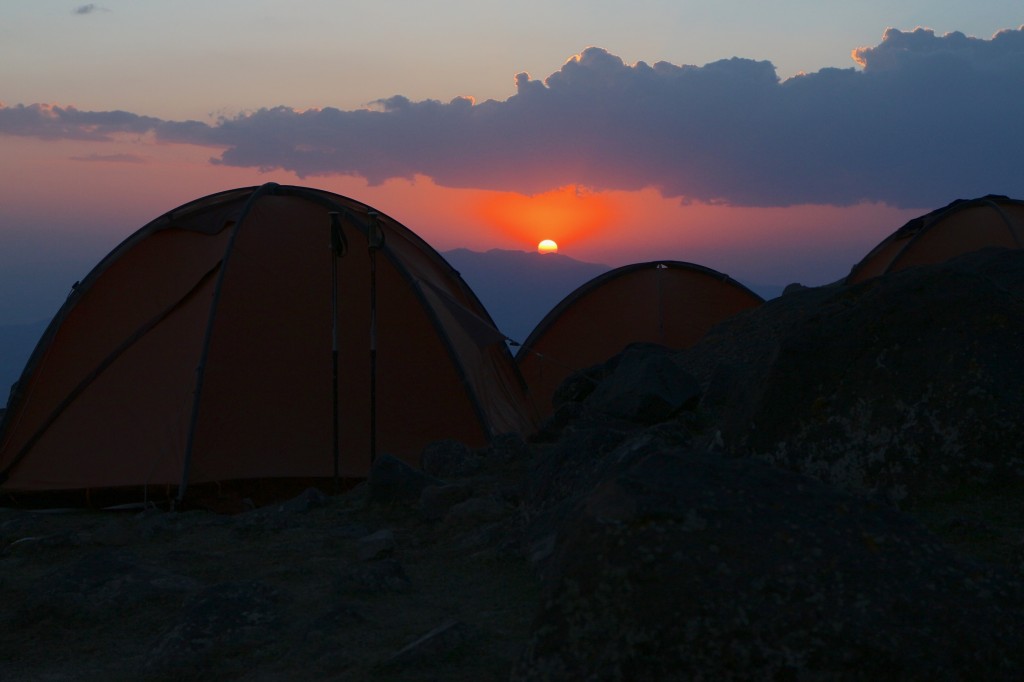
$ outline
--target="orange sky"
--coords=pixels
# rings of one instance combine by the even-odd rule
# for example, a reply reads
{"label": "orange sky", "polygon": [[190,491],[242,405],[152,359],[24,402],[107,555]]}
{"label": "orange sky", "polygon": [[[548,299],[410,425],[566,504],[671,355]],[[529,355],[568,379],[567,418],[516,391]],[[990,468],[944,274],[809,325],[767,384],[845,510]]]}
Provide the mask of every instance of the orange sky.
{"label": "orange sky", "polygon": [[555,239],[560,253],[581,260],[616,265],[661,258],[697,262],[742,279],[773,283],[802,280],[816,285],[839,278],[872,246],[909,219],[936,207],[902,210],[872,203],[850,207],[804,206],[785,208],[743,208],[682,202],[660,196],[655,190],[599,192],[571,186],[529,197],[518,193],[439,187],[425,176],[370,185],[358,178],[331,176],[301,178],[282,170],[271,173],[209,164],[215,150],[184,145],[154,144],[144,140],[122,139],[112,143],[48,142],[6,136],[4,143],[8,158],[18,158],[18,164],[0,164],[0,198],[7,232],[20,229],[19,216],[32,216],[33,230],[66,236],[76,243],[88,235],[105,253],[127,235],[164,212],[206,194],[270,181],[319,187],[361,200],[405,224],[441,251],[462,247],[480,251],[496,248],[532,251],[541,239]]}
{"label": "orange sky", "polygon": [[589,237],[597,236],[610,230],[621,220],[619,203],[609,193],[594,193],[575,186],[569,186],[532,196],[509,192],[483,192],[471,209],[481,224],[491,226],[500,234],[525,244],[536,243],[544,239],[551,239],[562,247],[569,247],[574,244],[585,244]]}
{"label": "orange sky", "polygon": [[847,207],[809,205],[783,208],[745,208],[684,202],[664,198],[656,190],[597,192],[571,186],[533,196],[507,192],[437,188],[429,178],[418,177],[414,182],[392,181],[377,187],[344,187],[352,182],[324,180],[323,186],[367,201],[416,230],[440,251],[461,247],[482,251],[497,248],[533,251],[540,239],[553,239],[559,245],[559,253],[581,260],[616,266],[634,262],[662,259],[684,260],[712,267],[742,280],[776,284],[800,281],[810,285],[828,283],[841,277],[880,240],[912,218],[932,209],[896,209],[882,204],[863,204]]}

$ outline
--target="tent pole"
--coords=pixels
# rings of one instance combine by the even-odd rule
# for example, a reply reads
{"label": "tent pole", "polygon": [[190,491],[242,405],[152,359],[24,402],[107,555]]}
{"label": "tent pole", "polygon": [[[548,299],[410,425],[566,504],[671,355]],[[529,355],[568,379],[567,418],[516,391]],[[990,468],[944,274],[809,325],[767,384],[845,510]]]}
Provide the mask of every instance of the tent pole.
{"label": "tent pole", "polygon": [[376,420],[376,367],[377,345],[376,296],[376,252],[383,245],[384,236],[380,226],[379,215],[376,211],[369,211],[367,215],[371,219],[368,231],[368,248],[370,260],[370,426],[370,458],[371,466],[376,460],[376,437],[377,433]]}
{"label": "tent pole", "polygon": [[209,311],[197,368],[193,393],[192,406],[184,452],[180,483],[176,500],[177,508],[182,507],[189,481],[196,434],[201,413],[201,403],[208,360],[223,287],[227,271],[242,224],[246,221],[255,203],[267,194],[275,194],[280,187],[275,183],[266,183],[258,188],[249,195],[231,230],[225,250],[220,262]]}
{"label": "tent pole", "polygon": [[332,416],[333,423],[332,440],[333,474],[335,495],[340,493],[340,449],[339,396],[338,384],[339,370],[338,315],[338,262],[340,258],[347,250],[339,212],[330,212],[330,247],[332,254],[332,289],[331,293],[332,313]]}
{"label": "tent pole", "polygon": [[339,421],[338,362],[337,283],[338,258],[332,258],[332,417],[333,421],[332,442],[334,488],[336,495],[340,490],[339,461],[340,457],[339,446]]}

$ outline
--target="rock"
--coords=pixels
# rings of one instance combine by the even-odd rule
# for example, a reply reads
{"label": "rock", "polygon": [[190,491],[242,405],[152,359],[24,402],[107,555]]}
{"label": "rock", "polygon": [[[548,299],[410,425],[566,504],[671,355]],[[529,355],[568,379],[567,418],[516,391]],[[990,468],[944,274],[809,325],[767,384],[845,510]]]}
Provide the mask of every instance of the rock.
{"label": "rock", "polygon": [[385,663],[389,667],[401,667],[422,663],[437,664],[446,656],[465,644],[471,637],[471,628],[461,621],[455,620],[450,620],[440,625],[395,653],[393,657]]}
{"label": "rock", "polygon": [[452,524],[464,530],[464,534],[452,544],[459,552],[464,552],[469,556],[495,556],[499,553],[507,551],[501,547],[507,537],[508,527],[500,522],[485,523],[468,525],[464,524]]}
{"label": "rock", "polygon": [[297,496],[276,506],[278,512],[286,514],[297,514],[306,513],[314,509],[322,507],[330,501],[330,497],[319,489],[311,487],[307,489]]}
{"label": "rock", "polygon": [[59,610],[58,602],[78,608],[99,612],[115,607],[120,608],[137,607],[171,597],[175,597],[195,589],[199,586],[195,580],[146,563],[130,550],[118,549],[95,551],[84,556],[70,565],[50,573],[45,579],[46,586],[38,595]]}
{"label": "rock", "polygon": [[489,497],[472,497],[451,507],[445,519],[449,523],[466,523],[479,524],[497,521],[506,517],[510,510],[506,504],[500,500]]}
{"label": "rock", "polygon": [[453,506],[468,499],[472,494],[472,487],[466,484],[431,485],[423,489],[419,503],[420,513],[424,519],[432,521],[441,520]]}
{"label": "rock", "polygon": [[346,566],[341,571],[336,582],[337,589],[344,594],[365,592],[376,593],[388,592],[399,593],[410,591],[411,585],[409,578],[401,564],[396,560],[388,558],[374,561],[363,562]]}
{"label": "rock", "polygon": [[[1024,421],[1018,417],[1024,413],[1024,363],[1020,362],[1019,348],[1024,347],[1024,287],[1012,273],[1024,272],[1024,250],[973,253],[939,265],[910,269],[851,286],[798,291],[770,302],[734,321],[680,356],[680,362],[705,377],[718,400],[701,403],[710,409],[725,452],[737,455],[752,454],[781,466],[800,471],[856,493],[879,496],[910,508],[928,506],[934,501],[963,495],[966,490],[1024,489]],[[709,379],[720,366],[742,367],[742,385],[732,384],[733,401]]]}
{"label": "rock", "polygon": [[0,549],[0,557],[34,555],[43,554],[56,549],[80,547],[88,537],[83,533],[68,530],[52,533],[33,535],[24,535],[8,542]]}
{"label": "rock", "polygon": [[91,542],[98,545],[112,547],[123,547],[137,544],[143,532],[138,523],[120,518],[115,518],[109,522],[101,525],[88,537]]}
{"label": "rock", "polygon": [[328,633],[354,626],[364,625],[368,619],[359,611],[350,605],[338,604],[333,606],[312,621],[309,633],[310,635],[321,637]]}
{"label": "rock", "polygon": [[208,659],[214,656],[222,660],[230,660],[233,654],[256,648],[262,643],[274,639],[281,616],[278,603],[282,597],[276,589],[258,582],[230,582],[214,585],[201,591],[188,601],[174,626],[162,636],[154,647],[145,666],[147,672],[165,674],[190,673],[208,664]]}
{"label": "rock", "polygon": [[585,406],[600,414],[641,424],[652,424],[666,420],[687,406],[694,407],[700,398],[701,389],[698,381],[672,361],[669,349],[652,348],[648,345],[637,345],[628,348],[616,358],[614,367],[585,400]]}
{"label": "rock", "polygon": [[396,545],[394,534],[391,530],[384,529],[368,535],[358,540],[357,545],[357,557],[362,561],[366,561],[390,557],[394,552]]}
{"label": "rock", "polygon": [[532,457],[532,451],[521,435],[514,433],[496,435],[485,453],[488,458],[501,463],[529,461]]}
{"label": "rock", "polygon": [[556,389],[552,396],[552,404],[556,411],[564,406],[585,401],[610,372],[608,365],[600,364],[571,373]]}
{"label": "rock", "polygon": [[[243,523],[236,527],[241,527],[251,521],[256,524],[256,519],[251,519],[250,514],[256,514],[260,512],[252,512],[235,517],[231,517],[214,514],[201,510],[191,510],[189,511],[159,512],[145,512],[135,516],[134,521],[139,527],[144,538],[151,539],[169,540],[201,530],[225,527],[232,524],[230,518],[242,519]],[[264,524],[267,519],[263,518],[258,521]]]}
{"label": "rock", "polygon": [[523,552],[531,561],[540,575],[544,576],[555,547],[555,538],[567,514],[604,479],[657,451],[669,446],[681,446],[688,442],[685,435],[653,429],[624,432],[608,427],[568,432],[556,446],[547,449],[525,483],[526,490],[523,503],[525,526],[523,533]]}
{"label": "rock", "polygon": [[525,483],[527,503],[536,510],[587,490],[599,476],[594,470],[596,465],[603,461],[606,453],[612,450],[627,437],[627,433],[612,429],[582,428],[567,432],[554,444],[545,448],[535,467],[531,470]]}
{"label": "rock", "polygon": [[582,403],[576,402],[567,402],[558,406],[551,415],[542,421],[537,430],[530,438],[531,443],[550,443],[558,441],[567,427],[586,415],[586,411]]}
{"label": "rock", "polygon": [[442,482],[435,478],[413,468],[401,460],[391,455],[384,454],[378,456],[371,469],[368,480],[369,502],[378,504],[413,503],[418,501],[424,488],[430,485],[440,485]]}
{"label": "rock", "polygon": [[473,474],[480,469],[480,458],[463,443],[453,440],[443,440],[429,444],[421,453],[422,470],[428,475],[442,479],[462,477]]}
{"label": "rock", "polygon": [[1024,594],[1020,586],[955,555],[913,521],[884,505],[847,495],[814,480],[749,460],[667,450],[653,453],[597,486],[570,514],[561,529],[540,613],[512,680],[643,679],[1014,679],[1023,668],[1024,646]]}

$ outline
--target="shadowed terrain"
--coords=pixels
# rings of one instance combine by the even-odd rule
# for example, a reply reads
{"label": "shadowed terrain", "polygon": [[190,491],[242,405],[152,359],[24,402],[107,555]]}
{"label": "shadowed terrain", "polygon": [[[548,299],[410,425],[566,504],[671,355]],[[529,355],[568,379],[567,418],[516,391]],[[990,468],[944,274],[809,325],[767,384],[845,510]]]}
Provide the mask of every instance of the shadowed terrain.
{"label": "shadowed terrain", "polygon": [[1024,344],[1024,253],[995,249],[849,286],[798,289],[721,324],[696,346],[680,352],[641,344],[567,380],[556,395],[557,410],[530,442],[506,435],[482,451],[445,441],[425,448],[418,470],[381,455],[366,483],[333,498],[316,491],[229,517],[205,511],[0,511],[0,678],[7,680],[285,680],[973,679],[1016,680],[1024,674],[1024,464],[1021,458],[1024,401],[1019,350]]}

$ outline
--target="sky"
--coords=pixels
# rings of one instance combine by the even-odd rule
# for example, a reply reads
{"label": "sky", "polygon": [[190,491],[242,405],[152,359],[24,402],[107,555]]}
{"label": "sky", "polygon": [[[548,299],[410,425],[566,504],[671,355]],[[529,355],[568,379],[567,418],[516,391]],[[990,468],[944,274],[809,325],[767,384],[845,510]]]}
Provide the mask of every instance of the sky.
{"label": "sky", "polygon": [[534,250],[541,239],[555,239],[563,255],[611,266],[656,259],[684,260],[715,268],[747,284],[824,284],[840,278],[876,243],[910,219],[959,199],[994,193],[1024,197],[1024,12],[1018,0],[965,3],[959,0],[812,1],[610,0],[463,0],[426,3],[407,0],[107,0],[99,3],[23,0],[0,5],[0,325],[50,317],[71,285],[124,238],[164,212],[210,193],[269,182],[319,187],[357,199],[400,221],[441,251],[457,248]]}

